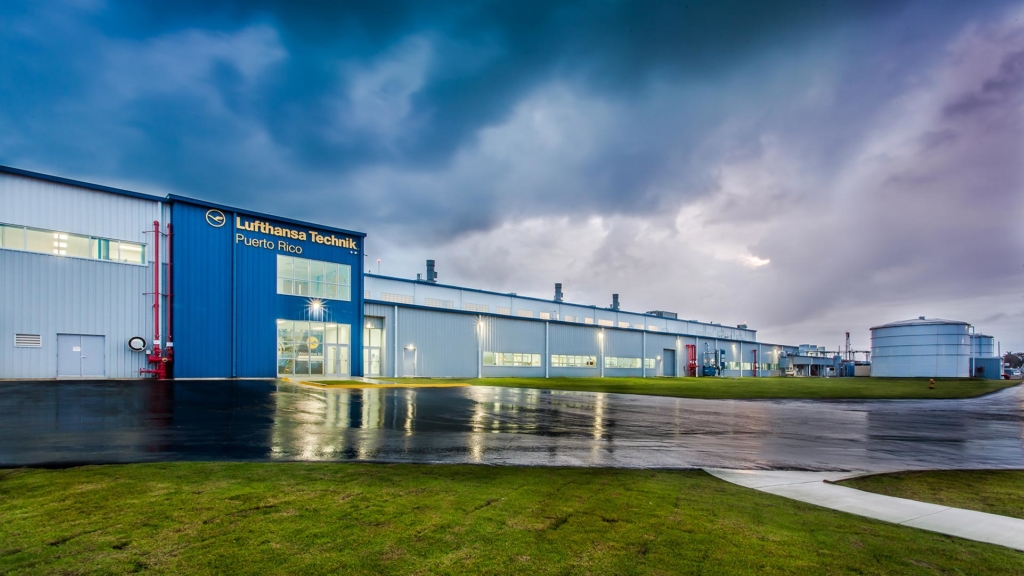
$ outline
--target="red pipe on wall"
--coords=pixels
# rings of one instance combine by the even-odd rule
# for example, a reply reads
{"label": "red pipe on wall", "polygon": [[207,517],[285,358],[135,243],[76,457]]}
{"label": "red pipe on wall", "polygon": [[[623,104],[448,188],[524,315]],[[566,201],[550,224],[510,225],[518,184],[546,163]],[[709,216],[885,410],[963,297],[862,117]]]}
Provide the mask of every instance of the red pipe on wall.
{"label": "red pipe on wall", "polygon": [[154,310],[154,329],[153,354],[159,356],[160,345],[159,344],[160,340],[159,319],[160,303],[160,285],[159,281],[160,269],[160,225],[158,221],[154,221],[154,288],[154,302],[153,306]]}
{"label": "red pipe on wall", "polygon": [[158,379],[166,379],[168,366],[171,358],[161,355],[160,338],[160,300],[162,296],[160,289],[160,272],[161,268],[160,255],[161,230],[159,221],[154,221],[154,288],[153,292],[154,300],[154,337],[152,349],[146,360],[151,364],[155,364],[155,368],[147,369],[140,369],[140,373],[151,374]]}

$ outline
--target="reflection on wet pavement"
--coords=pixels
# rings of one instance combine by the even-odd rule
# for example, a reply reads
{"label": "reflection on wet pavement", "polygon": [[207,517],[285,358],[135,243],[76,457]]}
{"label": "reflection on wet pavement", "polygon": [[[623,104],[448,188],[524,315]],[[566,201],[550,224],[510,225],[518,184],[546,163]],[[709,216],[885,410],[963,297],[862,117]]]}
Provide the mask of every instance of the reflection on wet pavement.
{"label": "reflection on wet pavement", "polygon": [[981,398],[964,400],[872,401],[756,401],[706,400],[486,387],[317,390],[271,381],[86,382],[0,382],[0,464],[8,466],[51,463],[180,460],[357,460],[565,466],[771,468],[818,470],[886,470],[908,468],[1024,467],[1024,387],[1020,386]]}

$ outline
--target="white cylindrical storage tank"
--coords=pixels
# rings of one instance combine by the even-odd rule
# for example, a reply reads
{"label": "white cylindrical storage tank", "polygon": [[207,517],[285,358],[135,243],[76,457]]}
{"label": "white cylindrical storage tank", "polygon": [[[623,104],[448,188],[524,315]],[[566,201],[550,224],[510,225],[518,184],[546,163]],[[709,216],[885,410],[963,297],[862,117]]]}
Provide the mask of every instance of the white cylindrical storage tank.
{"label": "white cylindrical storage tank", "polygon": [[995,337],[982,334],[974,334],[970,336],[971,344],[971,356],[978,358],[987,358],[996,357],[997,353],[995,343]]}
{"label": "white cylindrical storage tank", "polygon": [[968,323],[958,321],[920,318],[895,322],[871,328],[872,356],[871,377],[970,377],[971,342]]}

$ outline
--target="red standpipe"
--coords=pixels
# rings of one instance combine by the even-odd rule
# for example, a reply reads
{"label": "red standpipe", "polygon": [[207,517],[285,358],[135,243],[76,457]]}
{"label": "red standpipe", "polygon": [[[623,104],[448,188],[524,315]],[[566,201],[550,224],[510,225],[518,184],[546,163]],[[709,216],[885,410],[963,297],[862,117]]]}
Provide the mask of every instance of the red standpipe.
{"label": "red standpipe", "polygon": [[695,344],[687,344],[686,347],[688,359],[687,360],[687,375],[692,377],[696,376],[697,368],[697,348]]}
{"label": "red standpipe", "polygon": [[160,291],[160,247],[161,233],[159,221],[153,221],[154,244],[154,289],[153,293],[154,299],[154,337],[152,351],[147,357],[147,361],[156,367],[149,369],[140,369],[140,373],[153,375],[158,379],[166,379],[169,359],[161,354],[159,321],[160,317],[160,299],[162,295]]}

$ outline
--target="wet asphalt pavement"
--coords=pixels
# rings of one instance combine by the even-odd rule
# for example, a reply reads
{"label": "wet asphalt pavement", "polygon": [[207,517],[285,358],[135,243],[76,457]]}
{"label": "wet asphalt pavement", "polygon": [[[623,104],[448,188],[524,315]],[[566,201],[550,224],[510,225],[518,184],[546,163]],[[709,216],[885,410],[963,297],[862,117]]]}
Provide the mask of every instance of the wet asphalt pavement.
{"label": "wet asphalt pavement", "polygon": [[117,381],[95,382],[0,382],[0,466],[56,464],[201,460],[268,460],[480,463],[510,465],[777,469],[878,471],[914,468],[1024,468],[1024,385],[979,398],[963,400],[875,401],[764,401],[706,400],[485,387],[316,390],[274,381]]}

